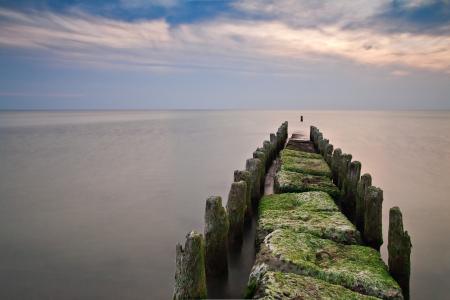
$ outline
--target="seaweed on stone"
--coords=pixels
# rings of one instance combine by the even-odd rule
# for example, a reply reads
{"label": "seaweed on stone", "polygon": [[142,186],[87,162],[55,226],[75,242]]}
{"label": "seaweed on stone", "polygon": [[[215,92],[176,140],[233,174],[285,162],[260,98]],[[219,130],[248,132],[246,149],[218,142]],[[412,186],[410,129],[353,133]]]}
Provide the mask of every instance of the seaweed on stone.
{"label": "seaweed on stone", "polygon": [[267,235],[278,229],[287,229],[295,232],[311,234],[319,238],[328,239],[340,243],[352,245],[361,244],[361,239],[359,233],[354,226],[342,213],[334,211],[310,211],[301,208],[289,211],[277,210],[266,210],[259,218],[258,226],[256,232],[255,243],[257,250]]}
{"label": "seaweed on stone", "polygon": [[336,285],[340,285],[357,292],[383,299],[403,299],[400,287],[390,275],[387,267],[381,258],[380,253],[371,248],[357,245],[345,245],[317,237],[307,233],[298,233],[288,230],[278,229],[266,237],[257,257],[249,281],[257,280],[263,276],[266,271],[272,271],[297,274],[316,278]]}
{"label": "seaweed on stone", "polygon": [[266,272],[259,282],[251,281],[248,284],[247,291],[251,291],[244,299],[298,299],[311,300],[315,299],[332,300],[375,300],[375,297],[364,295],[351,291],[341,286],[331,284],[319,279],[288,273],[270,272]]}
{"label": "seaweed on stone", "polygon": [[286,149],[285,149],[281,151],[280,154],[281,157],[288,156],[302,158],[319,159],[323,159],[323,157],[319,154],[301,151],[292,150]]}
{"label": "seaweed on stone", "polygon": [[339,211],[338,207],[333,200],[327,193],[318,191],[311,191],[313,192],[295,193],[276,194],[268,195],[264,196],[260,201],[259,208],[259,215],[263,214],[266,210],[290,210],[295,209],[300,207],[304,210],[315,211]]}
{"label": "seaweed on stone", "polygon": [[295,172],[308,174],[321,176],[325,176],[331,178],[331,171],[329,167],[323,158],[321,159],[304,158],[289,156],[282,156],[280,159],[280,170]]}
{"label": "seaweed on stone", "polygon": [[281,171],[276,174],[275,179],[274,187],[277,194],[286,193],[299,193],[311,191],[322,191],[328,193],[334,200],[339,200],[341,196],[341,192],[332,182],[329,177],[321,176],[316,176],[312,175],[293,172],[285,171]]}

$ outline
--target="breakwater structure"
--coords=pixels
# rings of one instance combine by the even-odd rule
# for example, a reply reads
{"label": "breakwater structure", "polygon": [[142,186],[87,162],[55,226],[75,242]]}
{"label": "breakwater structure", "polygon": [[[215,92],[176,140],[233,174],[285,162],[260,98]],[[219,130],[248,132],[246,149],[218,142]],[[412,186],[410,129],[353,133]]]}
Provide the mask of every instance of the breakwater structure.
{"label": "breakwater structure", "polygon": [[[249,278],[246,291],[242,298],[251,299],[409,299],[411,240],[407,232],[403,231],[402,215],[398,206],[390,209],[388,247],[389,258],[388,267],[382,260],[379,251],[383,243],[382,228],[382,212],[383,190],[373,186],[370,174],[361,175],[362,163],[352,160],[352,155],[344,153],[331,144],[316,127],[310,126],[310,140],[303,139],[301,135],[294,133],[288,140],[288,123],[284,122],[279,128],[246,162],[246,170],[235,171],[226,209],[222,207],[221,197],[209,197],[206,202],[205,221],[205,238],[193,230],[187,235],[184,251],[180,244],[176,244],[176,267],[173,299],[206,299],[205,277],[209,274],[227,274],[226,248],[228,244],[242,243],[242,226],[254,213],[259,214],[255,238],[256,257]],[[273,180],[275,194],[261,196],[267,173],[274,163],[276,172]],[[257,212],[251,210],[252,203]]]}

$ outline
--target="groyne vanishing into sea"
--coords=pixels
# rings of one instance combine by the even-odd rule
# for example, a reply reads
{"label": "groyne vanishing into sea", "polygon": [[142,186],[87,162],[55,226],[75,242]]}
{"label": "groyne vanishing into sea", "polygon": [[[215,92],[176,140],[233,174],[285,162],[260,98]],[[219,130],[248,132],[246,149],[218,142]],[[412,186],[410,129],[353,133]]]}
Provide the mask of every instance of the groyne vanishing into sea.
{"label": "groyne vanishing into sea", "polygon": [[[241,297],[248,299],[409,299],[411,239],[403,229],[402,215],[398,207],[391,208],[389,219],[388,248],[389,256],[388,267],[382,260],[379,251],[383,243],[382,230],[382,213],[383,191],[373,186],[370,174],[361,175],[361,162],[352,161],[352,155],[343,153],[331,144],[316,127],[310,126],[310,140],[304,140],[300,135],[294,134],[288,140],[288,123],[284,122],[275,134],[270,134],[270,140],[264,141],[262,147],[256,149],[252,158],[246,159],[246,170],[236,170],[225,210],[220,197],[209,196],[206,201],[204,236],[193,230],[187,235],[184,249],[180,244],[176,244],[176,267],[173,299],[207,299],[206,276],[228,273],[227,246],[242,243],[244,223],[251,219],[252,214],[258,214],[258,225],[256,229],[255,246],[257,253],[248,281],[246,293]],[[275,163],[274,194],[261,197],[267,171]],[[258,211],[252,211],[252,204]]]}

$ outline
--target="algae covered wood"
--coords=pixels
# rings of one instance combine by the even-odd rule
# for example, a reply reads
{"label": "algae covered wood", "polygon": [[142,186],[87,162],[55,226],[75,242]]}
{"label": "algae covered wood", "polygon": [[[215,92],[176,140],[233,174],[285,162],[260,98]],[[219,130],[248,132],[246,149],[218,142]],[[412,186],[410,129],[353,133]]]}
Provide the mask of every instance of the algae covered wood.
{"label": "algae covered wood", "polygon": [[185,250],[178,242],[176,245],[176,267],[173,300],[188,299],[206,299],[207,295],[204,253],[204,243],[202,234],[197,233],[194,229],[186,237]]}
{"label": "algae covered wood", "polygon": [[354,161],[349,164],[348,171],[343,183],[341,203],[342,203],[343,210],[348,212],[355,213],[356,207],[356,196],[358,183],[360,179],[361,165],[360,161]]}
{"label": "algae covered wood", "polygon": [[251,221],[252,215],[251,194],[251,186],[252,178],[250,173],[246,170],[235,170],[234,173],[234,182],[245,181],[247,185],[246,196],[246,209],[244,217],[245,221]]}
{"label": "algae covered wood", "polygon": [[400,287],[390,275],[387,267],[382,260],[379,252],[371,248],[357,245],[345,245],[325,239],[320,239],[313,235],[305,233],[298,233],[288,230],[278,229],[266,237],[256,258],[249,280],[257,281],[267,271],[290,273],[312,277],[345,287],[353,291],[383,299],[403,299]]}
{"label": "algae covered wood", "polygon": [[301,151],[292,150],[288,149],[285,149],[280,152],[280,157],[289,156],[300,158],[319,159],[323,159],[321,155],[319,154]]}
{"label": "algae covered wood", "polygon": [[356,195],[356,204],[355,223],[356,227],[360,232],[363,239],[364,229],[364,222],[365,204],[364,200],[365,196],[365,191],[368,187],[372,185],[372,179],[370,174],[366,173],[366,174],[362,175],[359,182],[358,183]]}
{"label": "algae covered wood", "polygon": [[343,183],[346,177],[347,177],[348,169],[352,159],[352,155],[350,154],[345,154],[345,153],[340,155],[340,159],[338,173],[338,180],[337,185],[340,190],[342,189]]}
{"label": "algae covered wood", "polygon": [[332,179],[333,183],[337,185],[338,183],[339,172],[340,158],[342,152],[340,148],[338,148],[334,150],[332,158],[331,170],[332,174]]}
{"label": "algae covered wood", "polygon": [[272,272],[265,272],[258,281],[249,282],[244,299],[286,299],[309,300],[376,300],[377,298],[357,293],[338,285],[334,285],[319,279],[288,273]]}
{"label": "algae covered wood", "polygon": [[311,191],[322,191],[328,193],[332,198],[336,200],[340,199],[341,193],[338,188],[334,185],[328,177],[322,176],[316,176],[312,175],[293,172],[285,171],[279,171],[275,176],[274,189],[277,194],[286,193],[299,193]]}
{"label": "algae covered wood", "polygon": [[331,171],[329,167],[326,163],[323,158],[319,159],[304,158],[289,156],[281,156],[280,159],[280,167],[279,165],[280,170],[295,172],[308,174],[321,176],[325,176],[331,178]]}
{"label": "algae covered wood", "polygon": [[204,232],[205,240],[205,268],[206,274],[223,274],[228,272],[227,249],[227,238],[229,226],[228,217],[226,210],[222,205],[222,201],[221,197],[210,196],[206,199],[205,218],[205,228]]}
{"label": "algae covered wood", "polygon": [[327,144],[324,153],[324,158],[329,167],[331,168],[332,164],[332,157],[334,146],[331,144]]}
{"label": "algae covered wood", "polygon": [[243,234],[244,216],[246,208],[246,195],[247,185],[245,181],[240,181],[238,182],[233,182],[231,186],[226,207],[229,222],[228,239],[229,243],[243,243]]}
{"label": "algae covered wood", "polygon": [[389,220],[388,247],[389,258],[388,259],[389,271],[392,276],[399,284],[402,290],[405,299],[410,299],[410,285],[411,263],[410,259],[412,246],[410,237],[407,231],[403,231],[403,226],[402,213],[398,207],[394,207],[390,209]]}
{"label": "algae covered wood", "polygon": [[253,152],[253,158],[257,158],[261,160],[262,166],[260,169],[260,187],[265,185],[265,177],[266,171],[264,166],[266,165],[266,157],[264,153],[265,152],[259,151],[258,150]]}
{"label": "algae covered wood", "polygon": [[364,240],[366,245],[380,251],[380,247],[383,243],[382,226],[382,213],[383,191],[379,188],[373,186],[369,186],[366,190],[364,203],[366,204],[364,218],[365,218],[364,229]]}
{"label": "algae covered wood", "polygon": [[252,203],[258,203],[258,202],[260,198],[260,178],[261,170],[264,166],[262,164],[261,160],[260,160],[256,158],[251,158],[253,159],[247,159],[246,164],[246,170],[250,172],[252,178],[251,185],[251,197]]}

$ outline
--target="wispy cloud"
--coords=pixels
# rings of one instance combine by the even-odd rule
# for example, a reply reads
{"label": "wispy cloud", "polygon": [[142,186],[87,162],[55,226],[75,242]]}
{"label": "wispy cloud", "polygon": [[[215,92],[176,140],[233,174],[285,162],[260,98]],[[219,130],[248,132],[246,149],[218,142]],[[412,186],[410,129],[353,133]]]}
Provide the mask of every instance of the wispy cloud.
{"label": "wispy cloud", "polygon": [[0,96],[4,96],[23,97],[50,97],[67,98],[65,97],[71,98],[84,97],[84,95],[80,94],[69,94],[49,93],[22,93],[4,92],[0,92]]}
{"label": "wispy cloud", "polygon": [[450,68],[450,37],[408,32],[388,32],[361,25],[358,30],[348,30],[344,25],[372,18],[377,12],[379,5],[368,6],[366,1],[305,1],[283,0],[276,1],[262,0],[233,1],[234,8],[245,14],[247,18],[235,19],[223,16],[201,22],[181,24],[174,27],[165,19],[127,21],[110,19],[79,12],[75,15],[62,14],[46,11],[36,11],[29,13],[0,9],[0,48],[40,50],[66,59],[88,63],[102,63],[161,68],[214,68],[250,71],[269,67],[286,72],[297,72],[310,63],[367,65],[376,66],[403,66],[448,72]]}

